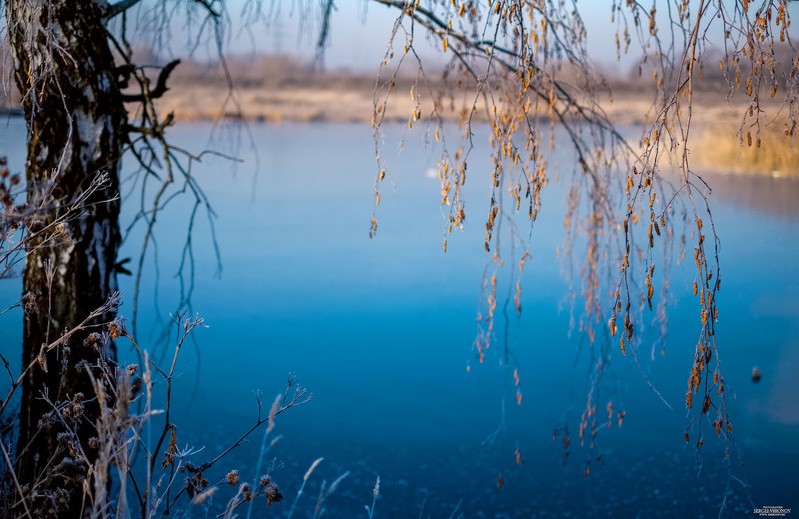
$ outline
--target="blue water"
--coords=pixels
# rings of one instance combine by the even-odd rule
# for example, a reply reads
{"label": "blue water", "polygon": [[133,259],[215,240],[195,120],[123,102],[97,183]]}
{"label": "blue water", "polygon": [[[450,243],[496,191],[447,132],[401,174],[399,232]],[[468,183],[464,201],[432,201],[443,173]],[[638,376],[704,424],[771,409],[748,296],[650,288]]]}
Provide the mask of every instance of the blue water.
{"label": "blue water", "polygon": [[[481,366],[472,356],[482,274],[490,258],[481,247],[490,186],[476,172],[488,162],[487,148],[477,143],[466,192],[467,227],[449,239],[447,254],[442,253],[442,219],[437,178],[430,178],[439,152],[413,133],[400,153],[397,143],[403,128],[389,128],[383,154],[392,176],[383,188],[377,239],[368,239],[375,169],[371,129],[353,124],[253,126],[260,168],[253,177],[254,152],[245,143],[237,149],[234,136],[205,125],[178,126],[172,134],[179,144],[196,151],[208,145],[237,154],[244,162],[237,166],[210,156],[193,170],[214,206],[222,269],[218,272],[207,220],[201,212],[194,229],[195,284],[191,304],[208,323],[180,355],[177,402],[178,442],[205,449],[192,459],[199,463],[231,444],[257,417],[253,391],[262,390],[267,408],[291,372],[314,394],[310,403],[279,416],[275,433],[284,437],[269,453],[265,468],[277,459],[273,476],[288,500],[269,509],[276,517],[286,514],[308,467],[318,457],[325,457],[307,483],[294,517],[312,517],[321,482],[351,472],[325,504],[329,517],[364,517],[377,475],[382,481],[375,517],[592,517],[716,517],[727,483],[722,446],[708,434],[701,462],[683,440],[686,421],[683,400],[698,330],[695,301],[690,295],[693,265],[672,270],[666,357],[642,355],[643,369],[675,410],[669,410],[648,387],[629,357],[614,355],[601,398],[628,412],[623,425],[599,432],[595,449],[579,448],[576,434],[584,404],[590,365],[583,336],[569,325],[568,287],[555,251],[562,242],[567,181],[549,185],[532,238],[532,258],[524,272],[521,319],[511,318],[510,347],[522,377],[523,403],[517,406],[511,375],[494,354]],[[752,506],[799,507],[799,212],[793,202],[799,193],[797,180],[716,176],[711,201],[721,241],[723,288],[719,295],[718,341],[726,378],[732,393],[730,412],[750,489],[731,483],[728,515],[751,516]],[[137,340],[151,351],[163,351],[157,336],[179,299],[178,269],[190,205],[186,198],[165,211],[156,229],[158,258],[148,258],[144,272]],[[219,464],[220,476],[233,467],[253,478],[261,439],[259,434]],[[18,171],[22,167],[24,130],[14,119],[0,131],[0,148]],[[20,339],[20,314],[0,315],[2,353],[13,355]],[[121,314],[132,316],[133,279],[123,276],[120,287],[126,298]],[[121,256],[138,257],[140,228],[127,239]],[[18,280],[0,284],[0,296],[11,305],[19,290]],[[553,431],[567,426],[573,442],[565,462],[560,434],[553,442]],[[554,154],[564,178],[570,170],[567,152]],[[749,374],[756,364],[764,374],[761,383],[753,384]],[[214,507],[227,501],[226,489],[215,496]],[[129,222],[136,207],[127,203],[124,218]],[[524,464],[515,464],[515,450],[520,450]]]}

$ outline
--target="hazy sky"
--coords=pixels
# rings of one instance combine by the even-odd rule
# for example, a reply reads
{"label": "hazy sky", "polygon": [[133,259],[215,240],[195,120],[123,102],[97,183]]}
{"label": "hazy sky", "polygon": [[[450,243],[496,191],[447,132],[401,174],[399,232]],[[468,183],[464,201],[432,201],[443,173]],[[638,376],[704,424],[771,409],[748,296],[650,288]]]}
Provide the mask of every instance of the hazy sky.
{"label": "hazy sky", "polygon": [[[340,0],[335,3],[336,9],[332,18],[331,40],[326,52],[326,65],[331,68],[373,69],[378,66],[385,52],[389,34],[399,11],[395,9],[364,0]],[[292,0],[285,0],[280,4],[281,16],[274,16],[269,26],[259,24],[253,27],[252,36],[239,31],[231,43],[231,50],[245,52],[251,51],[254,45],[257,50],[299,55],[310,59],[314,56],[317,31],[319,24],[317,2],[312,2],[310,16],[303,17],[300,13],[301,9]],[[590,42],[596,49],[597,57],[606,57],[602,60],[610,64],[615,60],[614,41],[614,30],[611,24],[610,3],[603,1],[590,1],[580,5],[581,13],[588,27]],[[417,41],[417,50],[426,58],[440,58],[436,42],[436,50]],[[236,21],[247,0],[230,0],[228,5],[231,15]]]}
{"label": "hazy sky", "polygon": [[[233,31],[228,50],[237,53],[246,53],[254,51],[293,55],[305,60],[314,59],[320,17],[319,0],[260,0],[264,12],[272,12],[268,22],[255,23],[249,32],[242,30],[241,15],[245,6],[259,0],[228,0],[227,5],[233,21]],[[367,0],[338,0],[332,19],[331,40],[326,52],[326,67],[331,68],[345,68],[370,71],[377,68],[386,50],[387,41],[398,11]],[[601,65],[628,70],[640,58],[640,50],[633,44],[629,55],[617,61],[614,42],[615,26],[611,21],[611,2],[605,0],[577,1],[582,18],[588,29],[589,54]],[[434,48],[425,42],[426,38],[416,38],[416,49],[429,62],[442,62],[437,41]],[[660,0],[658,4],[658,21],[662,34],[668,29],[666,5],[673,1]],[[790,2],[789,13],[795,21],[799,20],[799,2]],[[797,38],[799,24],[795,23],[791,30],[792,37]],[[699,2],[693,0],[693,9]]]}

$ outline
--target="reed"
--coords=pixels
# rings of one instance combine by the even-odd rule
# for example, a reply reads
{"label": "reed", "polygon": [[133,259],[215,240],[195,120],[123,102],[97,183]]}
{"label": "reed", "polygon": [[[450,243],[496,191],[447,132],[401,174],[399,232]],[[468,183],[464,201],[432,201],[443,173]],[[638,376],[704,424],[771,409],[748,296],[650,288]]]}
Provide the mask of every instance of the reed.
{"label": "reed", "polygon": [[698,169],[716,173],[763,174],[774,176],[799,176],[799,144],[794,136],[788,135],[776,124],[762,129],[758,134],[755,130],[736,133],[727,129],[709,127],[702,132],[689,149]]}

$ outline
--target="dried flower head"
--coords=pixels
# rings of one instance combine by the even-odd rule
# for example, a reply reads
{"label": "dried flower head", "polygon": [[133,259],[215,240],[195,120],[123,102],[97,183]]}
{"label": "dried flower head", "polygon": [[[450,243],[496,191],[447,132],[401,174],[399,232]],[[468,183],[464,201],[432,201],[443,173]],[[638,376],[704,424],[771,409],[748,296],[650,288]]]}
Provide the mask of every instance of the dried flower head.
{"label": "dried flower head", "polygon": [[240,492],[242,495],[245,501],[250,501],[253,499],[253,495],[251,491],[250,487],[248,483],[243,483],[240,488]]}
{"label": "dried flower head", "polygon": [[38,422],[38,429],[45,429],[50,430],[55,423],[56,422],[54,413],[52,411],[50,412],[44,413]]}
{"label": "dried flower head", "polygon": [[21,304],[25,313],[28,314],[32,313],[35,310],[36,298],[33,293],[29,291],[24,294],[21,299]]}
{"label": "dried flower head", "polygon": [[86,338],[83,343],[85,347],[90,348],[98,348],[101,343],[101,337],[99,333],[94,332],[89,334]]}
{"label": "dried flower head", "polygon": [[121,323],[117,318],[115,320],[108,324],[108,332],[112,339],[117,340],[119,336],[123,334],[123,326],[122,328]]}
{"label": "dried flower head", "polygon": [[279,489],[269,477],[265,476],[261,478],[261,484],[264,488],[264,493],[267,500],[267,505],[270,506],[282,500],[283,496]]}

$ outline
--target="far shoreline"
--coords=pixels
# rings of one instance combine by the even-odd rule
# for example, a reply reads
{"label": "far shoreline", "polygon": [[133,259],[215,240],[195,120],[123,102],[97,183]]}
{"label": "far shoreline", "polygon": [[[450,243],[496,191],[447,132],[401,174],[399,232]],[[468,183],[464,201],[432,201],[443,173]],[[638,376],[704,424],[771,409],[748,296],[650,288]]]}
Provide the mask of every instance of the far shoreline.
{"label": "far shoreline", "polygon": [[[157,101],[157,109],[162,116],[171,112],[178,124],[234,122],[262,125],[299,124],[362,124],[371,126],[375,108],[374,92],[364,85],[321,84],[266,87],[246,87],[230,91],[213,84],[187,83],[175,84],[165,96]],[[762,132],[762,148],[748,146],[739,133],[741,116],[747,109],[746,105],[703,91],[696,96],[690,150],[695,168],[705,173],[748,175],[778,179],[799,177],[799,147],[793,138],[784,135],[774,122]],[[457,110],[458,102],[449,103],[436,114],[430,96],[419,100],[394,92],[385,107],[380,124],[399,125],[428,129],[439,125],[457,125],[462,123],[465,109]],[[644,91],[628,91],[600,99],[598,106],[616,126],[645,129],[652,119],[654,97]],[[24,112],[19,105],[6,103],[0,107],[0,115],[8,119],[24,119]],[[477,108],[472,121],[483,125],[489,122],[485,114]],[[548,114],[535,115],[544,129],[551,122]],[[420,106],[422,114],[421,119],[414,115]],[[631,144],[641,146],[631,136]],[[578,124],[582,124],[578,117],[573,119]]]}

